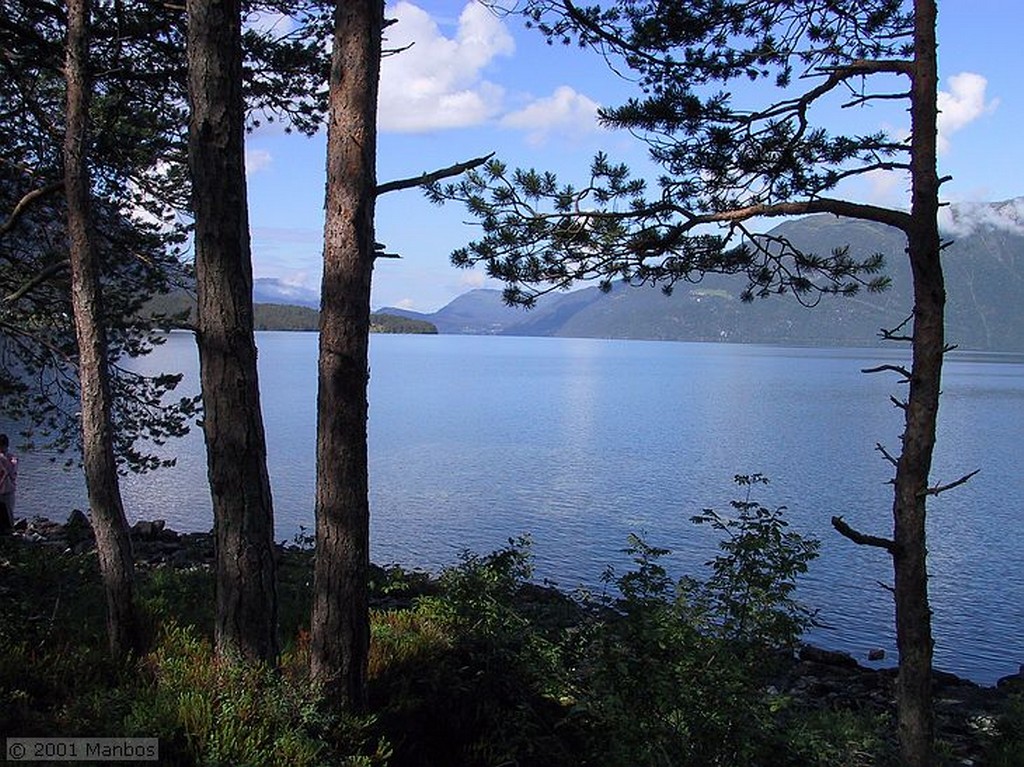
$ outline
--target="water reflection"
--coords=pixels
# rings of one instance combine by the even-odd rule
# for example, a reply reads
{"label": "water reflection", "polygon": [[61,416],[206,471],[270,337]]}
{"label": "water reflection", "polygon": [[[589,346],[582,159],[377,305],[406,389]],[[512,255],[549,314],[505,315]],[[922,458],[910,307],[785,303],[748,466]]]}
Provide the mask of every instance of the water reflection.
{"label": "water reflection", "polygon": [[[645,531],[653,544],[673,548],[673,573],[696,572],[715,551],[710,531],[687,520],[705,506],[727,511],[734,473],[764,472],[774,481],[757,499],[770,506],[786,505],[794,528],[823,540],[822,554],[800,591],[829,624],[812,635],[817,642],[855,651],[862,660],[868,649],[882,647],[895,657],[891,597],[879,583],[891,582],[891,564],[880,552],[853,545],[832,531],[828,520],[837,513],[858,529],[884,536],[891,528],[891,468],[873,448],[880,442],[895,451],[903,424],[888,397],[903,394],[894,377],[859,372],[883,361],[904,361],[898,350],[810,350],[681,343],[439,336],[428,337],[374,336],[371,346],[370,421],[371,536],[373,560],[434,568],[450,563],[463,547],[484,552],[525,531],[534,534],[537,574],[566,586],[596,583],[606,564],[625,565],[621,550],[629,533]],[[968,484],[932,500],[929,530],[938,665],[988,683],[1024,662],[1024,591],[1021,562],[1024,540],[1018,501],[1024,495],[1021,438],[1024,427],[1024,357],[955,354],[946,367],[934,479],[945,483],[979,466],[983,471]],[[279,540],[313,527],[316,334],[262,333],[259,339],[263,404]],[[167,446],[179,462],[175,468],[123,481],[130,518],[163,518],[179,530],[204,530],[212,526],[201,433]],[[58,516],[86,504],[80,474],[62,474],[38,455],[23,457],[20,511]],[[186,372],[185,395],[197,387],[197,355],[191,334],[172,334],[166,346],[143,365]]]}

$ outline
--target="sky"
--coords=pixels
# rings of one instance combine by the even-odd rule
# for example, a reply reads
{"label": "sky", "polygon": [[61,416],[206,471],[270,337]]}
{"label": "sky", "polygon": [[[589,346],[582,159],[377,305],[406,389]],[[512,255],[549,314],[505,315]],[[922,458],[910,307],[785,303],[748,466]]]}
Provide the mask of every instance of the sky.
{"label": "sky", "polygon": [[[636,93],[634,85],[617,75],[593,52],[547,45],[538,32],[525,28],[518,17],[500,18],[473,0],[403,0],[387,3],[386,15],[399,21],[386,31],[389,48],[412,47],[400,54],[383,59],[378,120],[378,183],[414,176],[493,152],[510,166],[554,170],[563,182],[583,180],[595,151],[603,151],[654,178],[643,144],[628,134],[600,128],[595,117],[598,107],[617,105]],[[1020,85],[1024,4],[1017,0],[939,0],[940,175],[953,177],[943,188],[944,199],[953,202],[989,202],[1024,197],[1024,89]],[[247,169],[255,278],[271,278],[305,296],[318,294],[321,269],[326,136],[290,136],[270,124],[247,136]],[[377,202],[376,238],[401,259],[379,259],[374,269],[372,307],[394,306],[431,313],[472,288],[501,286],[488,280],[480,269],[464,270],[450,266],[450,252],[475,238],[478,232],[459,205],[434,206],[416,188],[382,195]],[[869,108],[837,111],[832,128],[880,129],[904,137],[909,125],[904,104],[877,103]],[[880,174],[846,185],[843,195],[868,202],[906,207],[907,178],[897,174]]]}

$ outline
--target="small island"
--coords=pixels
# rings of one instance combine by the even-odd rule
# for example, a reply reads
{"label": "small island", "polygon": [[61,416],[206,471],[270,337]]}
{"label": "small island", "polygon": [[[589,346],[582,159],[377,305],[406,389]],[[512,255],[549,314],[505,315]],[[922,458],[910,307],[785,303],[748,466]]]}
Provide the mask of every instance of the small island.
{"label": "small island", "polygon": [[[254,303],[254,331],[316,331],[319,327],[319,310],[307,306],[273,303]],[[156,320],[166,329],[191,329],[196,323],[196,302],[194,296],[185,291],[175,291],[171,293],[157,296],[148,302],[143,312],[144,316]],[[384,312],[375,312],[370,314],[370,331],[374,333],[407,334],[438,334],[438,327],[429,321],[399,316]]]}

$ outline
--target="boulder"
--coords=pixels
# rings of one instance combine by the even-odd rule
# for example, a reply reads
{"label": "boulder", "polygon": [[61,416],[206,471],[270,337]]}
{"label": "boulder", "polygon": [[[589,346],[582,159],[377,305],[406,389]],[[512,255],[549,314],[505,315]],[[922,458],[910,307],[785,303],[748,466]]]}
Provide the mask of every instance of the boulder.
{"label": "boulder", "polygon": [[805,645],[800,648],[799,656],[800,660],[807,661],[824,665],[855,669],[859,667],[858,661],[849,653],[827,650],[809,645]]}
{"label": "boulder", "polygon": [[149,521],[141,520],[131,527],[131,534],[139,540],[150,541],[158,539],[166,524],[165,520],[157,520]]}

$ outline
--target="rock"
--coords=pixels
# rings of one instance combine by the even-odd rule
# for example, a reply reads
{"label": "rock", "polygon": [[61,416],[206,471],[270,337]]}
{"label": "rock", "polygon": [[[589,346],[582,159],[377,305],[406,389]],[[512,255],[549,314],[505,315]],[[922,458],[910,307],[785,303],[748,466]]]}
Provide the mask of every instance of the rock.
{"label": "rock", "polygon": [[163,528],[158,535],[158,540],[165,543],[180,543],[181,535],[172,529],[168,528]]}
{"label": "rock", "polygon": [[155,520],[151,521],[139,520],[131,529],[133,536],[144,541],[156,540],[164,529],[166,523],[165,520]]}
{"label": "rock", "polygon": [[1006,676],[998,679],[996,686],[1000,689],[1015,692],[1024,692],[1024,665],[1021,665],[1017,673]]}
{"label": "rock", "polygon": [[827,650],[809,645],[805,645],[800,648],[799,657],[802,660],[836,667],[856,669],[859,665],[854,657],[848,653]]}
{"label": "rock", "polygon": [[43,533],[50,538],[62,534],[67,545],[77,553],[79,549],[86,550],[90,547],[93,539],[93,532],[91,522],[87,516],[79,509],[74,509],[70,514],[62,530]]}
{"label": "rock", "polygon": [[79,509],[75,508],[69,515],[64,528],[91,528],[91,523],[87,516]]}
{"label": "rock", "polygon": [[886,656],[885,650],[880,648],[869,650],[866,658],[870,661],[877,661],[884,660]]}

